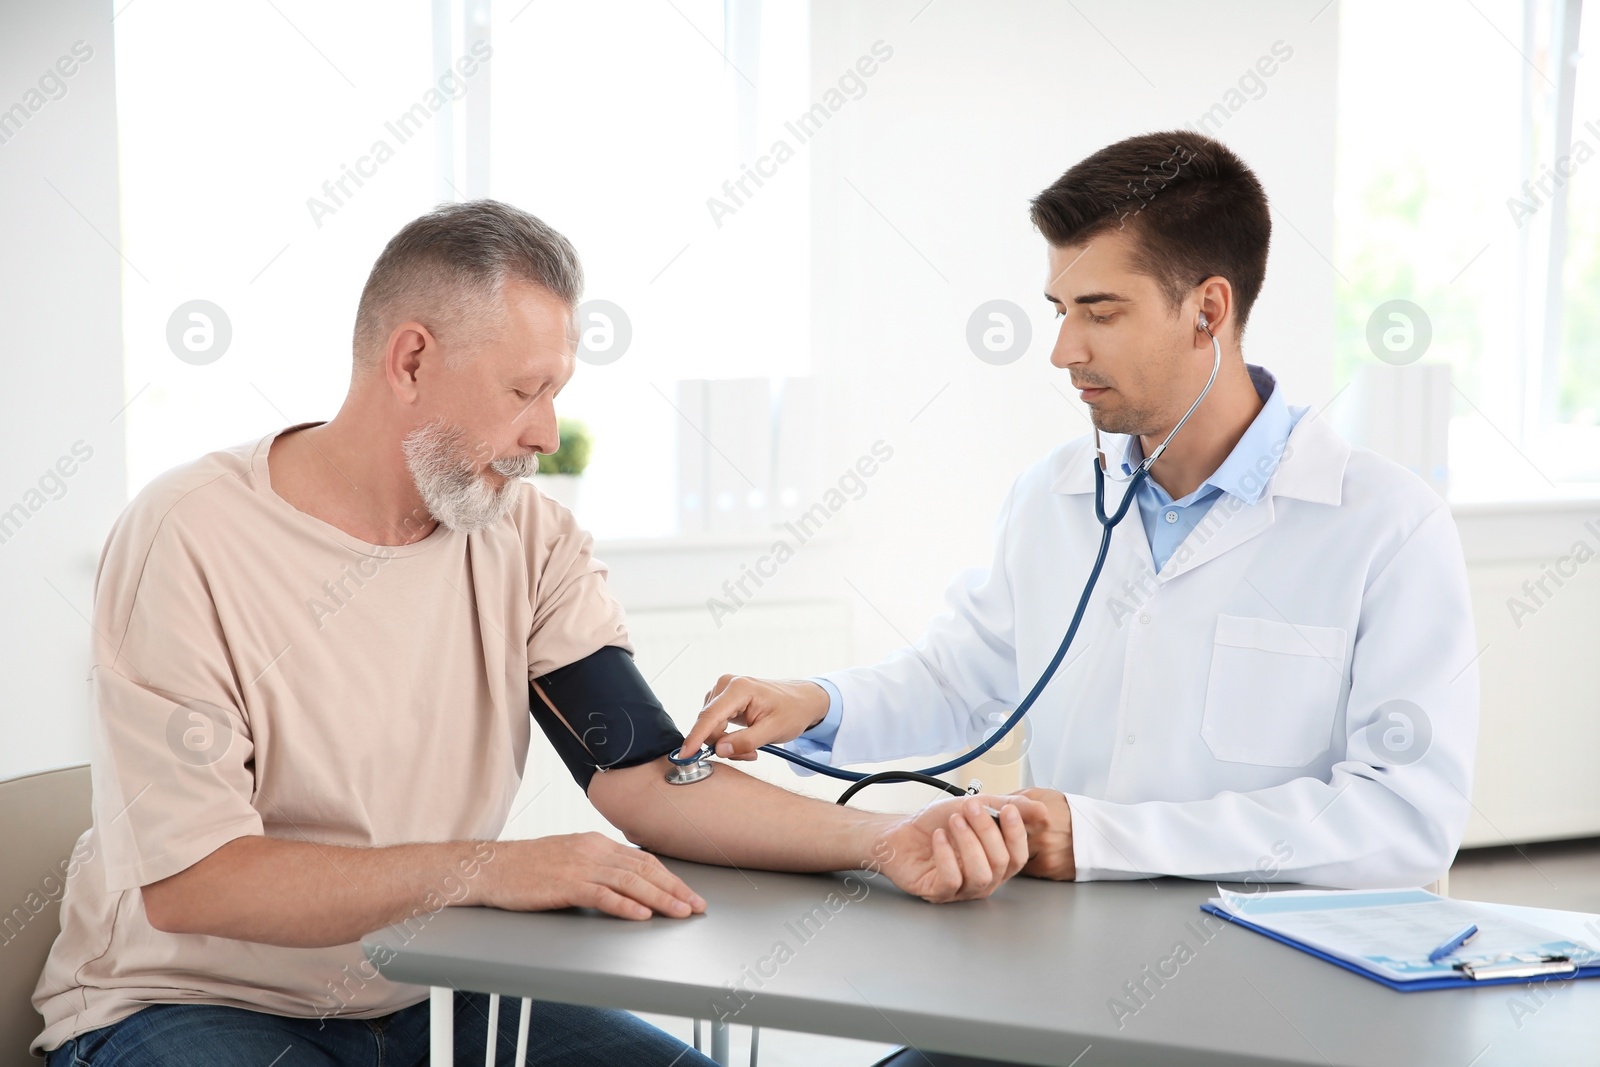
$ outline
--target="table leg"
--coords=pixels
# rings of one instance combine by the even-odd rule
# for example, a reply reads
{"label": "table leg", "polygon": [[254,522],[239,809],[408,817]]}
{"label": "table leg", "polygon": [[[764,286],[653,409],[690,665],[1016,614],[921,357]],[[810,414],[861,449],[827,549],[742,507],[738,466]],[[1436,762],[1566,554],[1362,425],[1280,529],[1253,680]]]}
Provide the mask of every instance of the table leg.
{"label": "table leg", "polygon": [[430,1064],[434,1067],[453,1067],[454,1060],[453,1049],[453,989],[446,987],[430,987]]}
{"label": "table leg", "polygon": [[491,993],[489,1000],[488,1029],[486,1043],[485,1067],[495,1067],[498,1033],[498,1019],[500,1008],[500,995]]}
{"label": "table leg", "polygon": [[530,998],[522,998],[521,1003],[515,1061],[516,1067],[526,1067],[531,1015],[531,1006],[532,1002]]}

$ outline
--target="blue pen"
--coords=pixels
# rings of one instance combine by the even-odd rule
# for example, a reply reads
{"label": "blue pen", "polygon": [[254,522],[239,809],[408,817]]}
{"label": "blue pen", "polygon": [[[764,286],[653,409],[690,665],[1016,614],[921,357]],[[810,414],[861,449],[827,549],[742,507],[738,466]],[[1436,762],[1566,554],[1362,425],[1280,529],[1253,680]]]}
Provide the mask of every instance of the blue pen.
{"label": "blue pen", "polygon": [[1427,960],[1431,963],[1435,963],[1454,952],[1478,934],[1479,928],[1474,922],[1430,952]]}

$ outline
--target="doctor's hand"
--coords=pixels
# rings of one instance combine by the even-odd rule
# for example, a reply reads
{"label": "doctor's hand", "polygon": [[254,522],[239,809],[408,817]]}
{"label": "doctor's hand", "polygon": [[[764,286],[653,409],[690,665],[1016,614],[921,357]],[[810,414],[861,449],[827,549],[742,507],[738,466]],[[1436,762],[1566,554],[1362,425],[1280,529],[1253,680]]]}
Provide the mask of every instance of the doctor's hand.
{"label": "doctor's hand", "polygon": [[1022,871],[1025,875],[1056,880],[1075,880],[1076,874],[1073,846],[1071,810],[1065,795],[1057,790],[1036,787],[1021,790],[1007,798],[1025,797],[1035,801],[1035,805],[1023,811],[1027,831],[1029,859]]}
{"label": "doctor's hand", "polygon": [[[829,698],[825,690],[810,681],[775,681],[742,676],[723,675],[705,698],[703,709],[678,754],[684,759],[698,752],[702,744],[711,743],[718,756],[730,759],[754,760],[759,746],[791,740],[822,721],[828,712]],[[744,730],[727,732],[729,723],[745,726]]]}
{"label": "doctor's hand", "polygon": [[[914,814],[892,823],[877,836],[873,854],[878,865],[900,889],[934,903],[985,898],[1022,869],[1028,860],[1027,822],[1045,820],[1044,804],[1018,796],[976,795],[933,803]],[[1001,811],[998,821],[986,812],[986,806]]]}

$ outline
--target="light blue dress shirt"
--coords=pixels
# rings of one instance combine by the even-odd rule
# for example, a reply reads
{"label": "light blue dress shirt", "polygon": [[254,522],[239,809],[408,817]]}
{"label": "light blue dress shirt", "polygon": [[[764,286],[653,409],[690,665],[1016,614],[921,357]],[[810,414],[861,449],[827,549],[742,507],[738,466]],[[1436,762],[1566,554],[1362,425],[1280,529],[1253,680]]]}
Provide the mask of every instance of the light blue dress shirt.
{"label": "light blue dress shirt", "polygon": [[[1147,478],[1139,488],[1136,499],[1153,558],[1158,573],[1223,492],[1229,493],[1252,505],[1259,501],[1286,447],[1291,432],[1309,407],[1290,408],[1280,395],[1275,377],[1263,367],[1245,364],[1263,406],[1218,470],[1192,492],[1176,502],[1154,479]],[[787,748],[802,755],[813,756],[830,752],[842,718],[842,699],[838,688],[823,677],[809,678],[824,689],[830,698],[827,715],[819,724],[788,743]],[[1130,478],[1144,458],[1139,436],[1129,436],[1121,467],[1124,476]]]}
{"label": "light blue dress shirt", "polygon": [[[1252,505],[1258,502],[1285,449],[1289,435],[1307,408],[1289,409],[1278,392],[1274,376],[1264,368],[1246,364],[1263,406],[1217,471],[1192,492],[1177,502],[1152,478],[1144,479],[1136,498],[1156,568],[1159,573],[1174,552],[1225,491]],[[1130,478],[1144,458],[1140,437],[1130,436],[1121,466],[1124,476]]]}

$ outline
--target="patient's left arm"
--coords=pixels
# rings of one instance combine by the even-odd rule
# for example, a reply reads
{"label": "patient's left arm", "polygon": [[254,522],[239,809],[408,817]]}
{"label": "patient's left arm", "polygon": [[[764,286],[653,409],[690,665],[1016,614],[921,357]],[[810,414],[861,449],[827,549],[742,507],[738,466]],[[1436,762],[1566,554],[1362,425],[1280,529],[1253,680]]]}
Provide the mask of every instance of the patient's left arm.
{"label": "patient's left arm", "polygon": [[[933,804],[912,816],[891,816],[847,808],[789,792],[720,763],[708,778],[685,786],[667,783],[668,755],[681,747],[685,740],[623,647],[609,645],[575,662],[530,680],[529,705],[534,719],[594,806],[632,841],[655,853],[717,865],[791,871],[883,870],[900,888],[934,902],[985,897],[1029,862],[1026,823],[1043,820],[1043,804],[1023,796],[964,797]],[[985,805],[1003,812],[997,819],[984,812]]]}
{"label": "patient's left arm", "polygon": [[[597,773],[589,784],[588,797],[598,810],[632,842],[660,854],[716,865],[792,871],[883,870],[900,889],[935,902],[986,897],[1029,861],[1024,816],[1038,816],[1029,806],[1039,802],[1018,796],[979,796],[939,801],[910,816],[887,815],[848,808],[796,794],[720,764],[709,778],[685,787],[666,783],[669,761],[663,757],[648,763]],[[983,810],[986,804],[1002,811],[998,821]]]}

